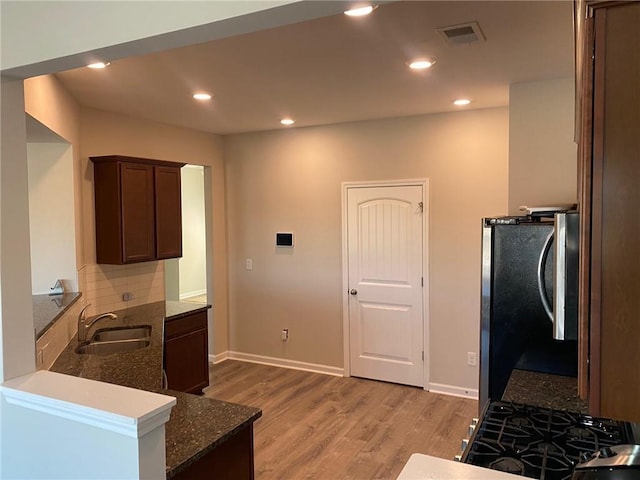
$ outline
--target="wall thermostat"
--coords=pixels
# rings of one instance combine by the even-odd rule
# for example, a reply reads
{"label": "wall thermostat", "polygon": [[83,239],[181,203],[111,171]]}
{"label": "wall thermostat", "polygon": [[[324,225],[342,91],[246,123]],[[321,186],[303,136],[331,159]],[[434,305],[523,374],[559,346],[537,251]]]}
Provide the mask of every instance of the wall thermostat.
{"label": "wall thermostat", "polygon": [[276,246],[279,247],[292,247],[294,246],[293,239],[293,233],[289,232],[279,232],[277,233],[276,234]]}

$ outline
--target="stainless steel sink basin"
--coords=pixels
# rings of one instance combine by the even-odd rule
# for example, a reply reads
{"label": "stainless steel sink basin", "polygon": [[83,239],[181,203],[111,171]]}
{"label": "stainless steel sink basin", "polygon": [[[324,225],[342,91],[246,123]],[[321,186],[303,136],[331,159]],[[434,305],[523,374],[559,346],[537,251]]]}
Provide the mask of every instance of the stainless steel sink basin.
{"label": "stainless steel sink basin", "polygon": [[147,325],[141,325],[143,326],[121,327],[111,328],[98,330],[91,338],[89,342],[97,342],[116,341],[140,339],[144,339],[149,337],[151,333],[151,326]]}
{"label": "stainless steel sink basin", "polygon": [[108,355],[111,354],[128,352],[144,348],[150,345],[150,338],[142,338],[140,339],[134,339],[114,341],[92,342],[78,346],[75,350],[76,353],[81,354]]}
{"label": "stainless steel sink basin", "polygon": [[82,354],[105,355],[128,352],[144,348],[150,345],[151,341],[150,336],[152,329],[150,325],[139,325],[137,326],[130,326],[107,328],[96,331],[89,341],[81,344],[75,349],[75,353]]}

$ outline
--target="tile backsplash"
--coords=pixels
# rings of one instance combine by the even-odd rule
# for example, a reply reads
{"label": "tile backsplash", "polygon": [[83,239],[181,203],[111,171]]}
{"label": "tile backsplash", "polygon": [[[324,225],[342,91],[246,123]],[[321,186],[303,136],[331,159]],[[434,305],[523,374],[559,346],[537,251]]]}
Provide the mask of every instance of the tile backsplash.
{"label": "tile backsplash", "polygon": [[[80,269],[78,273],[80,286],[86,303],[91,305],[86,312],[87,316],[165,300],[164,260],[127,265],[100,265],[96,264],[86,265]],[[124,300],[125,295],[131,296],[129,300]]]}

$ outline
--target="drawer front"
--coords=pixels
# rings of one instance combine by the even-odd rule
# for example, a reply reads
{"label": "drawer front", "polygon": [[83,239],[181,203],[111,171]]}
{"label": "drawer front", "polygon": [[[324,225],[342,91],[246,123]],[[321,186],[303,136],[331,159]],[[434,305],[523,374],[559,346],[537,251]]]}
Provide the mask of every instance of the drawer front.
{"label": "drawer front", "polygon": [[207,315],[206,311],[190,314],[189,316],[166,320],[165,325],[165,338],[168,339],[198,330],[207,328]]}

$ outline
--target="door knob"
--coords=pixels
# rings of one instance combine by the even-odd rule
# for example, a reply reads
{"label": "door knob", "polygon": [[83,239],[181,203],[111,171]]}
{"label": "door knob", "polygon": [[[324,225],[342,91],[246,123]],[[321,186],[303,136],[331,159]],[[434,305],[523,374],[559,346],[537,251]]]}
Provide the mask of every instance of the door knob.
{"label": "door knob", "polygon": [[357,295],[357,290],[355,289],[351,289],[350,292],[351,295]]}

